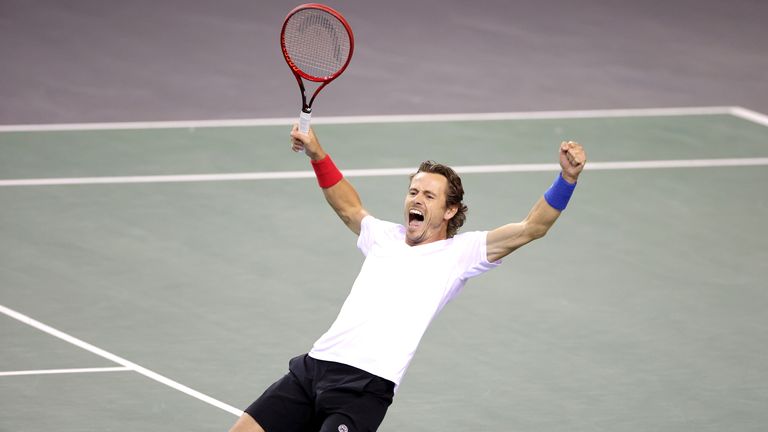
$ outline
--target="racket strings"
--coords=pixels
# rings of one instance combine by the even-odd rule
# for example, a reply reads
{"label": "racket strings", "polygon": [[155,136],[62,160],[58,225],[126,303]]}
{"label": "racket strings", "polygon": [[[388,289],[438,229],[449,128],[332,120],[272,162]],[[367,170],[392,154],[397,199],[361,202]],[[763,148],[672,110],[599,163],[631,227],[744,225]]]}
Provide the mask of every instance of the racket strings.
{"label": "racket strings", "polygon": [[344,25],[335,17],[327,12],[316,9],[306,9],[293,14],[286,24],[284,35],[284,47],[291,61],[302,72],[313,77],[323,80],[337,73],[346,63],[350,53],[350,37]]}

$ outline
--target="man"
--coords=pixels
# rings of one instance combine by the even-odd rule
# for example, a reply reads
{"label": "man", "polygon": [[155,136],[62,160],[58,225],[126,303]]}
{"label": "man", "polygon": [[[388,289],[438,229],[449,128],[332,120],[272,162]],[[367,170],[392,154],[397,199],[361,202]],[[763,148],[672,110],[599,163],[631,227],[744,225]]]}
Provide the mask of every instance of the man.
{"label": "man", "polygon": [[326,199],[347,227],[358,236],[358,246],[367,258],[336,320],[328,331],[317,340],[309,353],[289,361],[289,373],[269,387],[245,412],[230,432],[257,432],[310,431],[333,432],[375,431],[381,423],[402,378],[429,323],[450,300],[457,295],[467,280],[498,265],[500,259],[526,244],[545,235],[567,204],[586,161],[584,150],[579,144],[571,141],[561,143],[559,156],[562,172],[522,222],[508,224],[490,231],[456,234],[464,221],[467,208],[462,202],[464,192],[460,179],[451,168],[429,161],[423,163],[412,177],[404,205],[404,226],[376,219],[365,210],[355,189],[342,175],[321,146],[312,130],[303,135],[295,125],[290,135],[293,151],[303,151],[308,155]]}

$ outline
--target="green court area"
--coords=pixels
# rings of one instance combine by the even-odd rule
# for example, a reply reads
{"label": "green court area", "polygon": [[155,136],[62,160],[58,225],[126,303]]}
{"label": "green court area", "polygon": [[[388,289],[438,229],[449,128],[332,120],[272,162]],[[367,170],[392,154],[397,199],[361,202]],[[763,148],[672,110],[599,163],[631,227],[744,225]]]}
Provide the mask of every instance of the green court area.
{"label": "green court area", "polygon": [[[508,256],[502,266],[472,281],[431,325],[380,431],[468,431],[762,431],[768,423],[768,266],[768,161],[768,127],[729,115],[351,124],[319,124],[315,132],[341,169],[363,170],[351,179],[368,210],[379,218],[401,222],[408,176],[377,175],[373,168],[415,168],[427,158],[458,167],[556,163],[559,141],[569,138],[583,143],[590,159],[572,202],[548,236]],[[306,157],[289,151],[288,125],[157,129],[2,132],[0,140],[0,305],[33,321],[0,313],[0,430],[226,431],[237,417],[231,411],[179,390],[186,387],[234,409],[243,409],[286,370],[288,359],[307,350],[332,323],[363,261],[354,238],[327,205],[313,178],[285,174],[310,170]],[[483,230],[521,219],[554,179],[555,171],[545,167],[529,171],[469,172],[463,175],[469,214],[464,230]],[[233,181],[159,181],[87,183],[90,178],[278,172],[272,179]],[[131,363],[129,368],[118,362],[40,328],[39,323]],[[602,169],[601,162],[676,161],[671,167],[648,165],[624,169]],[[82,179],[81,184],[13,185],[11,179]],[[709,166],[690,167],[690,161],[704,159]],[[170,386],[147,371],[174,381]],[[739,158],[741,166],[723,162]]]}

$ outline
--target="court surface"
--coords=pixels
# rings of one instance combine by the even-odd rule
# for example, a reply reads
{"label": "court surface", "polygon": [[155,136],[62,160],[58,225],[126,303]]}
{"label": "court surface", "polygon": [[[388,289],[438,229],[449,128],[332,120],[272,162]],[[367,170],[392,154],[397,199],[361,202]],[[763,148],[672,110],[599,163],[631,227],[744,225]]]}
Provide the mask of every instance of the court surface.
{"label": "court surface", "polygon": [[[467,283],[463,293],[443,311],[427,332],[380,431],[764,431],[768,425],[768,267],[768,193],[768,121],[764,115],[736,108],[533,114],[318,119],[315,128],[324,146],[356,187],[371,214],[400,222],[408,174],[425,158],[461,167],[470,211],[464,230],[483,230],[521,219],[554,178],[558,142],[572,138],[584,144],[590,159],[570,206],[547,236],[507,257],[503,266]],[[324,202],[304,156],[289,152],[288,120],[2,128],[0,132],[0,326],[0,431],[226,431],[243,409],[286,370],[288,358],[307,351],[335,317],[363,260],[354,239]]]}

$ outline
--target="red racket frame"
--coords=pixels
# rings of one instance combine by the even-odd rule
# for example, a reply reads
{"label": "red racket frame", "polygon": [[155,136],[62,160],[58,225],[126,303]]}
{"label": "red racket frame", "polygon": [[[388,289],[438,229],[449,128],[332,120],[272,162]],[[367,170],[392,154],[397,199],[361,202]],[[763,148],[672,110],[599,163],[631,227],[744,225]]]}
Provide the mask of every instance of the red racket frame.
{"label": "red racket frame", "polygon": [[[342,14],[327,5],[316,3],[306,3],[298,6],[289,12],[285,19],[281,30],[280,39],[281,48],[284,58],[294,74],[302,93],[303,110],[306,112],[311,112],[311,106],[315,98],[324,87],[344,72],[351,60],[354,50],[354,35],[350,26]],[[342,23],[349,35],[350,41],[350,48],[348,56],[344,65],[335,73],[326,77],[317,77],[307,74],[298,68],[293,62],[285,47],[285,31],[288,20],[298,12],[307,9],[319,9],[332,15]],[[306,101],[305,88],[301,77],[310,81],[322,83],[315,91],[308,104]]]}

